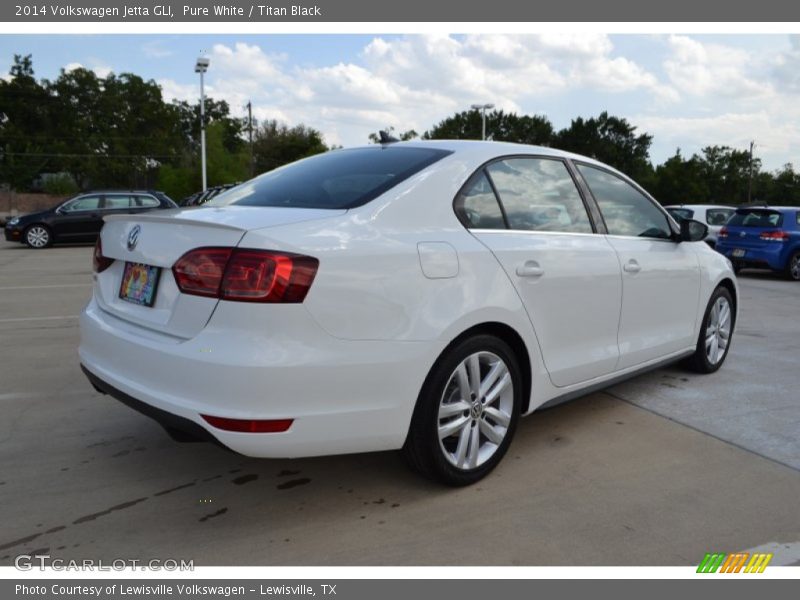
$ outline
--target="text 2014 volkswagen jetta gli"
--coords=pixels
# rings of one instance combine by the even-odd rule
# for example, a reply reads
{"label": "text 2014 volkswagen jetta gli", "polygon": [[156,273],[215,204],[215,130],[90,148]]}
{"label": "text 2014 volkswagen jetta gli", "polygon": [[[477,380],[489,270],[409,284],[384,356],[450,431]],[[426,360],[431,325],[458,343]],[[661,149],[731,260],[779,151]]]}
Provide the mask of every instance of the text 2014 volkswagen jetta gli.
{"label": "text 2014 volkswagen jetta gli", "polygon": [[402,448],[412,466],[427,475],[456,486],[475,482],[496,466],[511,441],[519,416],[664,363],[684,358],[701,373],[717,371],[729,351],[737,309],[737,285],[729,261],[702,243],[706,226],[689,220],[678,226],[656,202],[624,175],[593,160],[547,148],[483,142],[410,142],[333,151],[277,169],[221,195],[204,208],[107,218],[96,250],[94,295],[81,317],[80,360],[93,385],[160,421],[170,431],[214,439],[237,452],[256,457],[294,457]]}

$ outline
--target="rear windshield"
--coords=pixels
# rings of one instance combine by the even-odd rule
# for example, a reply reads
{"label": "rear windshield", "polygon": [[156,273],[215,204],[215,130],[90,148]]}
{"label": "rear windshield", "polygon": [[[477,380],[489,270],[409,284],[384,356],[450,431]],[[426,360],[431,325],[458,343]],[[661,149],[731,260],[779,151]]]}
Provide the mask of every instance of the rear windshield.
{"label": "rear windshield", "polygon": [[760,209],[738,209],[728,222],[727,225],[732,226],[762,228],[778,227],[782,225],[783,216],[780,212]]}
{"label": "rear windshield", "polygon": [[730,217],[736,212],[732,209],[716,208],[718,209],[708,209],[706,213],[706,220],[707,224],[715,226],[721,225],[725,225]]}
{"label": "rear windshield", "polygon": [[679,220],[687,220],[692,219],[694,214],[693,210],[682,208],[668,208],[667,210],[674,219]]}
{"label": "rear windshield", "polygon": [[237,205],[326,209],[345,209],[363,205],[452,152],[429,148],[381,146],[373,147],[330,151],[266,173],[217,196],[207,206]]}

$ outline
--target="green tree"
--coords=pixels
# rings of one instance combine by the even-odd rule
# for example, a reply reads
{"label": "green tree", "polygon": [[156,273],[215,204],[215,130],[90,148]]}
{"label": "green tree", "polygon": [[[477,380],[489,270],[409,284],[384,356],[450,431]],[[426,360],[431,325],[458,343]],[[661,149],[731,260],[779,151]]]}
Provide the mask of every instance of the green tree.
{"label": "green tree", "polygon": [[[411,129],[396,135],[394,126],[389,126],[384,129],[389,135],[398,139],[401,141],[409,141],[419,137],[419,134],[413,129]],[[379,132],[373,132],[368,135],[368,140],[372,143],[380,143],[380,137]]]}
{"label": "green tree", "polygon": [[695,155],[685,160],[678,148],[676,153],[661,165],[656,168],[652,191],[655,197],[664,205],[693,203],[707,203],[709,194],[708,187],[703,174],[703,165],[701,159]]}
{"label": "green tree", "polygon": [[[502,141],[538,145],[551,145],[554,130],[551,123],[546,117],[537,115],[518,115],[514,113],[507,113],[501,110],[495,110],[486,114],[486,129],[487,137],[495,141]],[[424,133],[423,139],[481,139],[482,131],[482,116],[479,110],[469,110],[460,112],[443,120]]]}
{"label": "green tree", "polygon": [[323,152],[329,149],[324,142],[320,132],[302,124],[291,127],[275,120],[266,120],[254,131],[253,156],[256,173],[262,173],[294,161]]}
{"label": "green tree", "polygon": [[647,133],[637,134],[637,128],[629,123],[626,119],[612,116],[604,111],[599,116],[586,119],[579,117],[573,120],[570,125],[556,134],[552,145],[558,148],[595,158],[625,173],[646,187],[652,187],[654,174],[649,158],[649,151],[653,137]]}

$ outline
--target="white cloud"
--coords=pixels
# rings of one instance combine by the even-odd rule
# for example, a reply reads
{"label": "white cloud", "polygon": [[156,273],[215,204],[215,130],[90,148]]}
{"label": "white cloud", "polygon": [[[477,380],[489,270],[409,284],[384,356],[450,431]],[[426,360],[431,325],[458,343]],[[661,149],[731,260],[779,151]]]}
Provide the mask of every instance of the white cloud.
{"label": "white cloud", "polygon": [[71,62],[66,64],[63,68],[66,73],[80,68],[92,70],[100,78],[104,78],[112,72],[112,68],[104,64],[94,62],[92,66],[87,66],[79,62]]}
{"label": "white cloud", "polygon": [[664,62],[664,68],[672,84],[681,92],[687,95],[697,97],[725,97],[739,99],[765,96],[773,92],[770,83],[759,77],[760,67],[757,56],[746,51],[732,46],[714,43],[704,43],[686,36],[669,36],[668,43],[671,54]]}

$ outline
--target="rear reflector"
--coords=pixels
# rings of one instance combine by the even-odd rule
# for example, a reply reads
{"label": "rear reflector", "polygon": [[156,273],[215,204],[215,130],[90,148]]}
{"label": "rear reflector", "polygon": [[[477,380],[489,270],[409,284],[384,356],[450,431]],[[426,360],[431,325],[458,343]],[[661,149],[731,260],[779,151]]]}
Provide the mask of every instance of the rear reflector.
{"label": "rear reflector", "polygon": [[250,433],[269,433],[284,432],[288,430],[293,423],[293,419],[261,420],[233,419],[213,416],[201,415],[204,420],[215,428],[227,431]]}
{"label": "rear reflector", "polygon": [[93,269],[95,273],[101,273],[113,264],[114,259],[103,256],[101,238],[98,236],[94,249],[93,258]]}
{"label": "rear reflector", "polygon": [[177,285],[183,293],[236,301],[274,303],[302,303],[315,277],[319,262],[316,258],[289,253],[251,249],[209,247],[195,249],[182,256],[172,268]]}

